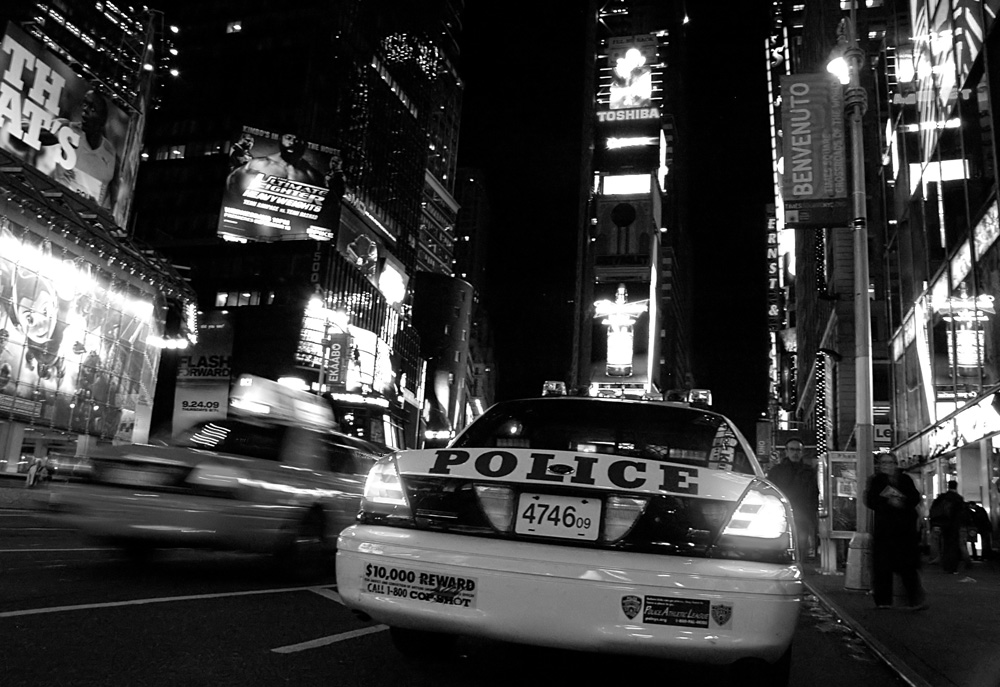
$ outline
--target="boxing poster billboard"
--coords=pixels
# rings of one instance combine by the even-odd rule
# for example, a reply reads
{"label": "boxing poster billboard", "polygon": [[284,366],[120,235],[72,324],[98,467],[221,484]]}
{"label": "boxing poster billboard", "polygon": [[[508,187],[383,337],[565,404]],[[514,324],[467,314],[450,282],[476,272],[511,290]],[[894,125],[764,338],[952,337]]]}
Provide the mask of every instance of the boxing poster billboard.
{"label": "boxing poster billboard", "polygon": [[71,191],[89,199],[111,212],[119,226],[125,226],[133,189],[122,181],[122,169],[127,167],[128,156],[135,157],[135,151],[128,149],[129,116],[115,105],[99,87],[74,73],[72,69],[14,24],[8,23],[0,47],[0,148],[25,164],[30,165]]}
{"label": "boxing poster billboard", "polygon": [[146,344],[148,336],[162,334],[162,310],[153,293],[139,289],[134,283],[97,269],[82,253],[59,247],[0,215],[0,417],[58,429],[110,438],[122,438],[121,426],[133,423],[137,404],[151,404],[160,350]]}
{"label": "boxing poster billboard", "polygon": [[341,160],[338,150],[306,141],[294,132],[274,132],[245,125],[230,148],[229,167],[218,226],[218,235],[231,240],[333,240],[333,223],[323,214],[326,203],[338,203],[343,192],[337,192],[341,174]]}

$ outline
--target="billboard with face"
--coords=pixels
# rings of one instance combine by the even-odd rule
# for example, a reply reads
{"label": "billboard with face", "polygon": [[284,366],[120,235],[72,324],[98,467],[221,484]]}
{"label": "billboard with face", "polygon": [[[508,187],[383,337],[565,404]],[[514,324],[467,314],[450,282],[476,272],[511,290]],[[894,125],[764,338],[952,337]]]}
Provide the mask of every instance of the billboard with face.
{"label": "billboard with face", "polygon": [[250,127],[244,127],[232,145],[230,153],[230,172],[227,177],[218,229],[220,235],[231,238],[266,241],[296,239],[332,240],[334,222],[324,217],[324,210],[332,211],[342,195],[341,159],[338,150],[306,141],[292,131],[278,133]]}
{"label": "billboard with face", "polygon": [[138,290],[129,282],[95,268],[81,253],[57,247],[0,215],[0,417],[92,435],[123,438],[119,429],[123,423],[131,423],[137,403],[151,404],[160,349],[145,344],[149,336],[162,334],[162,320],[151,293]]}
{"label": "billboard with face", "polygon": [[132,189],[122,187],[121,172],[128,154],[126,143],[130,118],[112,103],[97,87],[74,73],[70,68],[15,25],[8,23],[0,51],[0,148],[52,178],[68,189],[93,201],[113,213],[118,224],[124,227]]}

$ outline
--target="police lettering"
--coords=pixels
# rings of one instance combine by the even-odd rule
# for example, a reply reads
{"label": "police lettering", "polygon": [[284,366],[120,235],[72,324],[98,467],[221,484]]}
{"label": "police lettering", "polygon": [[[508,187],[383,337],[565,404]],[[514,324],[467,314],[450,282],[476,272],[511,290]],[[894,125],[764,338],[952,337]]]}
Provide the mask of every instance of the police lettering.
{"label": "police lettering", "polygon": [[428,472],[437,475],[449,475],[459,466],[471,467],[478,475],[488,478],[503,478],[512,476],[525,481],[594,486],[609,486],[621,489],[654,489],[665,492],[698,495],[699,468],[659,463],[659,474],[649,472],[651,462],[628,459],[606,460],[602,462],[598,456],[573,455],[571,465],[557,461],[556,455],[549,453],[530,453],[521,472],[517,454],[500,449],[488,450],[473,456],[469,451],[460,449],[442,449],[434,452],[435,458]]}

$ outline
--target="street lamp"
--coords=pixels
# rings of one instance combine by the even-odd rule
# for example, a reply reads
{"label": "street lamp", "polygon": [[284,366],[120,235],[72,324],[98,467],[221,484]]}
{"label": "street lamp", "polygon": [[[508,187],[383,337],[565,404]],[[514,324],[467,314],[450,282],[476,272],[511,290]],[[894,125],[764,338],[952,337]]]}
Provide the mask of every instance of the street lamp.
{"label": "street lamp", "polygon": [[[873,443],[871,338],[869,288],[869,274],[863,128],[862,119],[867,107],[867,93],[860,83],[860,73],[863,57],[855,31],[856,8],[852,2],[849,18],[842,19],[838,27],[838,45],[843,51],[843,58],[831,62],[827,69],[837,75],[845,86],[845,111],[849,120],[851,134],[854,271],[856,410],[855,434],[857,491],[856,496],[856,531],[849,544],[845,584],[846,589],[867,590],[871,587],[870,557],[871,553],[870,514],[864,502],[863,494],[872,472]],[[846,62],[846,83],[844,77],[843,62]]]}

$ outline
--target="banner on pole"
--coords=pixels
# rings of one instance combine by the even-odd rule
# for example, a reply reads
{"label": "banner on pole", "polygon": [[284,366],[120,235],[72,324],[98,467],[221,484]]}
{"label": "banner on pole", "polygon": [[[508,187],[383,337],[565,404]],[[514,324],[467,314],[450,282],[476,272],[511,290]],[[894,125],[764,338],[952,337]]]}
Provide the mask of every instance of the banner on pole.
{"label": "banner on pole", "polygon": [[845,157],[844,107],[843,88],[837,79],[829,74],[792,74],[781,78],[782,145],[783,161],[782,187],[786,228],[821,228],[848,225],[850,216]]}

